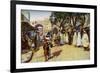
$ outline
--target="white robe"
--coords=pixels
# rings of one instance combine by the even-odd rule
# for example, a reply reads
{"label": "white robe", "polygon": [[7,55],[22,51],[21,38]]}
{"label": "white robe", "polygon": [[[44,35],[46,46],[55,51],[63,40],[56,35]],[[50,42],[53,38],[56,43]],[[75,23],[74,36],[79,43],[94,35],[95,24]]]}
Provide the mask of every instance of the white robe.
{"label": "white robe", "polygon": [[82,39],[82,46],[84,47],[88,47],[89,45],[89,39],[87,34],[85,33],[84,32]]}
{"label": "white robe", "polygon": [[64,40],[65,42],[64,38],[65,38],[64,34],[61,33],[60,36],[61,38],[60,43],[63,44],[64,44]]}
{"label": "white robe", "polygon": [[82,46],[82,44],[81,35],[79,31],[78,33],[77,42],[77,46]]}
{"label": "white robe", "polygon": [[66,37],[65,42],[68,43],[69,42],[68,39],[68,33],[66,33]]}
{"label": "white robe", "polygon": [[75,45],[76,47],[77,43],[77,34],[78,33],[74,32],[73,41],[73,45]]}

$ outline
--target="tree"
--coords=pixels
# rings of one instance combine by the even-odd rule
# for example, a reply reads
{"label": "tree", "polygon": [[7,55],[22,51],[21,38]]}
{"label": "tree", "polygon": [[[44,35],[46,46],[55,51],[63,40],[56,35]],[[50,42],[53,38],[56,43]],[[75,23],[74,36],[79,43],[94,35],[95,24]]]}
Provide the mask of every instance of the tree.
{"label": "tree", "polygon": [[54,17],[55,17],[53,21],[49,20],[52,22],[50,23],[54,23],[51,25],[57,25],[59,22],[59,28],[64,28],[66,23],[69,23],[69,25],[73,25],[71,26],[76,27],[77,22],[80,22],[83,27],[86,22],[87,24],[86,20],[86,16],[90,14],[86,13],[79,13],[65,12],[52,12],[51,16],[50,17],[51,20],[53,16]]}

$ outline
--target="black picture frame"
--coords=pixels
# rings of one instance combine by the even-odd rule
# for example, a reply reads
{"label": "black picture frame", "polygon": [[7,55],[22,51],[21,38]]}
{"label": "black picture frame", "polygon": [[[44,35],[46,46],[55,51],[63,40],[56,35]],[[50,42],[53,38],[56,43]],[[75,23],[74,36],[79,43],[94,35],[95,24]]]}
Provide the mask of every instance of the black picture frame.
{"label": "black picture frame", "polygon": [[[10,68],[11,70],[9,71],[14,72],[22,72],[37,71],[41,71],[50,70],[54,70],[69,69],[73,69],[86,68],[97,67],[97,6],[91,5],[83,5],[79,4],[81,5],[75,4],[69,4],[55,3],[40,2],[26,1],[11,1],[11,25],[9,26],[11,26],[10,30],[11,28],[10,33],[10,39],[11,43],[10,41],[11,51],[10,50],[11,54],[9,55],[11,55],[11,59],[10,64],[11,64]],[[18,69],[16,69],[16,5],[36,5],[47,6],[62,7],[67,7],[76,8],[80,8],[93,9],[94,11],[94,30],[93,28],[94,32],[94,38],[92,39],[96,40],[94,42],[94,64],[79,65],[67,66],[59,66],[55,67],[57,66],[53,67],[47,67],[33,68]]]}

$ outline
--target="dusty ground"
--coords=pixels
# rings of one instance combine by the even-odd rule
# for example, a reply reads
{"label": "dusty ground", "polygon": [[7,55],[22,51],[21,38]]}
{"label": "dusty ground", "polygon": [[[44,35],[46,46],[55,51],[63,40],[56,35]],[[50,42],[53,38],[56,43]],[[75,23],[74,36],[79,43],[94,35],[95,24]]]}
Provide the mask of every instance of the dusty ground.
{"label": "dusty ground", "polygon": [[[51,48],[51,55],[52,57],[47,61],[63,61],[76,60],[86,60],[90,58],[90,52],[88,51],[83,51],[85,50],[81,47],[82,48],[74,47],[75,46],[64,44],[66,45],[60,46],[58,48],[58,46]],[[45,61],[44,56],[44,52],[42,47],[40,47],[40,50],[33,54],[35,55],[32,56],[32,60],[30,61],[31,63],[36,62],[44,62]]]}

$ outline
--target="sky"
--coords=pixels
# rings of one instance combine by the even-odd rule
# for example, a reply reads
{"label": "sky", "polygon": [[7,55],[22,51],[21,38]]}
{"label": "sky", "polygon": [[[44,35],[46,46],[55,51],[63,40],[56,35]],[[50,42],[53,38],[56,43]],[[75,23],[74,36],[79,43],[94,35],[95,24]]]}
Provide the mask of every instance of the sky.
{"label": "sky", "polygon": [[52,12],[46,11],[42,11],[30,10],[22,10],[22,14],[23,12],[24,14],[28,19],[29,17],[28,18],[30,12],[30,21],[31,21],[44,20],[42,19],[50,17],[51,13]]}

